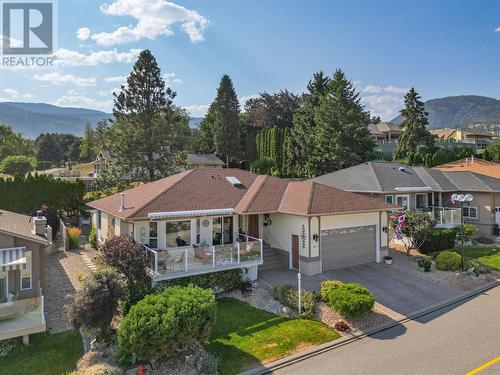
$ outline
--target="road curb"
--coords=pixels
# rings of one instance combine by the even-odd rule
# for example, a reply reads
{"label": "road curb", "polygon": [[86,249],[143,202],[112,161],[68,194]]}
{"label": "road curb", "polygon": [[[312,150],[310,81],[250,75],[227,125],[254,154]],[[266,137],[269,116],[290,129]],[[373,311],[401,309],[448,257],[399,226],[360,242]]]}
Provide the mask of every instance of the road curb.
{"label": "road curb", "polygon": [[442,309],[457,303],[464,301],[500,285],[500,278],[479,288],[425,308],[416,311],[401,319],[390,322],[376,327],[363,333],[358,334],[354,334],[350,337],[344,337],[315,347],[270,363],[265,365],[261,365],[252,369],[240,373],[240,375],[256,375],[267,374],[275,370],[288,366],[292,364],[323,353],[362,339],[409,321]]}

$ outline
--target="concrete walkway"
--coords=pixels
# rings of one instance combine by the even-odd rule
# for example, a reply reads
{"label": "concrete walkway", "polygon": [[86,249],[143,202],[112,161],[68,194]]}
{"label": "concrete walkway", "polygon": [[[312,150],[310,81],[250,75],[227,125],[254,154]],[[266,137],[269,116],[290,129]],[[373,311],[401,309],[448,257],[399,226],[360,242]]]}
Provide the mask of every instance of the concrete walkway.
{"label": "concrete walkway", "polygon": [[52,334],[72,329],[64,315],[64,306],[67,302],[67,297],[74,294],[76,290],[81,288],[81,280],[88,275],[90,271],[89,267],[86,263],[84,256],[88,258],[87,252],[80,250],[75,250],[66,252],[61,251],[47,255],[47,287],[44,291],[45,299],[45,314],[48,328]]}
{"label": "concrete walkway", "polygon": [[[374,295],[377,302],[395,312],[402,315],[406,316],[417,310],[430,306],[461,294],[460,292],[409,273],[404,272],[396,268],[383,264],[370,263],[363,265],[328,271],[322,274],[308,277],[303,276],[302,285],[304,289],[319,290],[321,282],[325,280],[341,280],[348,283],[359,283],[368,288]],[[297,272],[286,269],[273,269],[269,270],[259,271],[259,279],[272,286],[283,284],[297,285]]]}

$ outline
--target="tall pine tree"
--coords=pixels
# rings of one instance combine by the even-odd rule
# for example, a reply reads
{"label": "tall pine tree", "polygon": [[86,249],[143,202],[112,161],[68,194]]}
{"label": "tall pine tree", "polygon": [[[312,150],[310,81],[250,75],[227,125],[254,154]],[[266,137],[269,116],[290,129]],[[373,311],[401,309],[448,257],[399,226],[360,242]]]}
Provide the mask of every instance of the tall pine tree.
{"label": "tall pine tree", "polygon": [[149,50],[143,50],[139,56],[127,80],[127,84],[122,86],[120,92],[115,94],[115,103],[113,111],[115,122],[105,133],[109,138],[107,147],[116,160],[114,164],[124,173],[131,174],[133,179],[145,181],[151,181],[173,173],[186,157],[182,150],[182,146],[176,143],[178,129],[183,125],[185,114],[173,105],[173,100],[176,95],[170,88],[165,88],[165,84],[155,58]]}
{"label": "tall pine tree", "polygon": [[214,119],[212,131],[216,153],[226,161],[226,166],[229,166],[229,160],[240,158],[241,151],[239,124],[239,103],[231,80],[228,75],[224,75],[221,80],[220,85],[217,91],[217,95],[214,104]]}
{"label": "tall pine tree", "polygon": [[87,122],[85,125],[84,134],[82,141],[80,145],[80,152],[79,156],[80,160],[87,162],[94,160],[98,152],[98,148],[96,134],[90,123]]}
{"label": "tall pine tree", "polygon": [[400,113],[404,120],[400,123],[400,128],[405,132],[400,136],[394,156],[395,159],[401,159],[409,157],[413,153],[415,153],[420,146],[424,146],[431,150],[434,150],[434,139],[431,133],[427,130],[426,126],[428,125],[428,112],[425,111],[424,105],[415,89],[412,87],[405,96],[404,101],[405,107],[400,112]]}

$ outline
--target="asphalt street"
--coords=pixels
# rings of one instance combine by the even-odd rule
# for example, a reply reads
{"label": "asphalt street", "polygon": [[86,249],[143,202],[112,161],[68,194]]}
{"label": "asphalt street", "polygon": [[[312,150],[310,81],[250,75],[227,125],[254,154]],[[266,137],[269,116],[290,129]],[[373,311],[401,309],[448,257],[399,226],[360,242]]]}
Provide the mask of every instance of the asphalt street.
{"label": "asphalt street", "polygon": [[[500,355],[500,286],[499,286],[473,298],[456,304],[349,344],[307,359],[274,372],[276,374],[327,374],[358,375],[362,374],[379,375],[447,375],[466,374],[495,359]],[[476,373],[481,375],[500,374],[500,360]]]}

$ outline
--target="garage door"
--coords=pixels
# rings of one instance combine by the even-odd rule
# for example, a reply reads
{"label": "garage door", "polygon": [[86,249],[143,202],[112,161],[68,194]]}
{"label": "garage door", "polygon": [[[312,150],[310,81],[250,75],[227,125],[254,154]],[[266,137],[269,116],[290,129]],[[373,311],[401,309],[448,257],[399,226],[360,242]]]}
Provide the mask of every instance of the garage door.
{"label": "garage door", "polygon": [[355,227],[326,230],[321,230],[321,243],[322,265],[323,271],[344,267],[373,262],[376,262],[376,226],[361,226]]}

